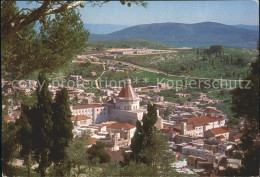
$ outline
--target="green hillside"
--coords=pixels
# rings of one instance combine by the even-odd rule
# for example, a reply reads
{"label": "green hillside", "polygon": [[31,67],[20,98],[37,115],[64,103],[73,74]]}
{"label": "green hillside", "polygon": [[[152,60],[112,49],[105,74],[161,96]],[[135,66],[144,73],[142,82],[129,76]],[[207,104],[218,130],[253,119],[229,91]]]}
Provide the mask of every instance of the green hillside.
{"label": "green hillside", "polygon": [[141,48],[158,49],[168,49],[174,47],[170,45],[169,45],[159,42],[146,40],[138,39],[125,39],[121,40],[105,40],[89,41],[89,45],[90,47],[101,46],[105,48]]}
{"label": "green hillside", "polygon": [[[161,71],[167,72],[170,74],[182,76],[192,76],[204,78],[217,78],[234,79],[245,78],[250,71],[250,64],[256,57],[257,51],[252,49],[244,49],[224,47],[224,54],[219,55],[213,54],[210,57],[202,54],[197,54],[197,49],[177,50],[172,50],[176,52],[165,54],[156,54],[137,56],[118,56],[117,60],[123,61],[139,65],[140,66],[157,69]],[[204,50],[202,47],[198,50]]]}
{"label": "green hillside", "polygon": [[108,40],[131,39],[143,39],[147,40],[158,41],[169,44],[182,44],[185,46],[193,46],[191,47],[205,46],[217,44],[234,47],[233,46],[244,48],[256,48],[256,43],[259,37],[258,31],[240,28],[218,23],[210,22],[205,22],[201,23],[192,24],[174,23],[159,23],[139,25],[134,26],[126,28],[125,29],[108,34],[99,35],[91,34],[89,40]]}

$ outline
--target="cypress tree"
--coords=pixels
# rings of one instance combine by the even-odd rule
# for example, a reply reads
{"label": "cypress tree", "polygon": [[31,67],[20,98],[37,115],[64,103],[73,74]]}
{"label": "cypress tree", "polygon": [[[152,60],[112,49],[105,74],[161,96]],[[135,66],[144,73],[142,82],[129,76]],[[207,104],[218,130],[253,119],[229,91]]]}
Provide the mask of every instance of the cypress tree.
{"label": "cypress tree", "polygon": [[39,171],[41,176],[45,176],[46,170],[46,168],[50,166],[50,162],[49,157],[52,143],[51,136],[53,122],[52,121],[52,99],[50,91],[48,90],[48,86],[49,84],[47,79],[46,78],[45,74],[41,73],[40,73],[38,77],[38,88],[37,86],[36,93],[38,102],[36,106],[32,108],[30,118],[31,116],[32,121],[33,141],[33,149],[35,153],[37,162],[39,163],[38,170]]}
{"label": "cypress tree", "polygon": [[21,149],[20,154],[22,158],[23,156],[26,165],[27,167],[27,173],[28,177],[32,176],[31,175],[30,173],[31,167],[31,163],[32,145],[32,129],[29,117],[30,111],[28,106],[22,104],[21,106],[22,112],[20,117],[16,122],[16,126],[17,124],[19,128],[17,133],[18,137],[18,141],[22,148]]}
{"label": "cypress tree", "polygon": [[[259,176],[259,158],[260,147],[258,142],[253,140],[258,139],[259,131],[259,73],[259,53],[257,56],[257,60],[251,63],[251,72],[246,78],[246,80],[251,80],[248,86],[252,89],[244,89],[248,82],[242,82],[242,87],[235,88],[232,92],[232,110],[236,118],[242,117],[244,120],[244,131],[242,137],[240,138],[241,142],[240,147],[243,151],[244,155],[242,159],[242,168],[240,168],[240,172],[239,176]],[[259,46],[258,49],[259,51]]]}
{"label": "cypress tree", "polygon": [[73,137],[72,131],[73,127],[73,125],[71,121],[71,116],[72,116],[69,104],[69,98],[68,94],[67,89],[64,88],[62,89],[56,93],[55,102],[53,105],[53,117],[52,115],[53,125],[52,136],[53,144],[51,154],[51,158],[55,165],[61,165],[65,158],[65,150],[68,146],[69,142]]}
{"label": "cypress tree", "polygon": [[150,166],[154,171],[156,173],[160,170],[166,169],[170,169],[170,165],[174,160],[173,154],[169,150],[168,144],[167,143],[167,139],[165,135],[158,131],[155,125],[158,119],[157,113],[157,109],[155,104],[149,104],[147,109],[148,113],[143,115],[142,121],[137,121],[136,126],[136,131],[134,136],[132,139],[130,147],[132,151],[129,156],[124,153],[124,160],[125,164],[122,165],[128,164],[133,161],[140,163],[144,163]]}

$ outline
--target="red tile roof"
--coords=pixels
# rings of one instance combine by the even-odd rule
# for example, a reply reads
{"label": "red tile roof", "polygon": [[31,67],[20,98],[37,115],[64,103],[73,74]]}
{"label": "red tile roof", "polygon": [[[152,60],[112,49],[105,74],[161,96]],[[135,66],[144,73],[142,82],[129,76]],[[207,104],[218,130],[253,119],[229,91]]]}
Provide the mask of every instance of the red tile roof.
{"label": "red tile roof", "polygon": [[99,139],[94,138],[90,138],[90,144],[92,145],[93,144],[97,144],[95,143],[99,141]]}
{"label": "red tile roof", "polygon": [[212,108],[207,108],[203,111],[206,113],[210,113],[208,114],[215,113],[219,113],[221,112],[217,110]]}
{"label": "red tile roof", "polygon": [[188,132],[189,130],[193,130],[194,128],[193,124],[187,124],[187,128]]}
{"label": "red tile roof", "polygon": [[72,116],[71,121],[79,121],[84,120],[91,119],[91,118],[85,115],[78,115],[73,117]]}
{"label": "red tile roof", "polygon": [[173,130],[179,132],[181,132],[181,126],[176,126],[178,127],[173,127]]}
{"label": "red tile roof", "polygon": [[229,139],[233,140],[239,140],[243,134],[236,134],[238,135],[235,135]]}
{"label": "red tile roof", "polygon": [[132,87],[131,84],[126,83],[119,93],[118,97],[128,98],[132,98],[137,97],[137,96]]}
{"label": "red tile roof", "polygon": [[210,131],[214,134],[216,135],[225,133],[229,133],[230,131],[230,129],[226,127],[218,127],[220,128],[215,128],[208,130]]}
{"label": "red tile roof", "polygon": [[193,123],[195,127],[197,126],[201,126],[205,124],[211,123],[212,122],[221,121],[224,119],[220,118],[216,118],[205,116],[199,116],[201,117],[197,117],[189,118],[185,120],[187,123],[187,124],[191,124]]}
{"label": "red tile roof", "polygon": [[85,105],[81,105],[73,106],[72,108],[73,110],[77,109],[81,109],[92,108],[100,107],[104,107],[104,105],[98,104],[89,104]]}
{"label": "red tile roof", "polygon": [[4,120],[7,122],[8,121],[14,121],[14,118],[8,116],[4,116]]}
{"label": "red tile roof", "polygon": [[112,124],[106,127],[109,129],[128,129],[129,130],[135,128],[135,126],[130,124],[124,123],[116,123]]}

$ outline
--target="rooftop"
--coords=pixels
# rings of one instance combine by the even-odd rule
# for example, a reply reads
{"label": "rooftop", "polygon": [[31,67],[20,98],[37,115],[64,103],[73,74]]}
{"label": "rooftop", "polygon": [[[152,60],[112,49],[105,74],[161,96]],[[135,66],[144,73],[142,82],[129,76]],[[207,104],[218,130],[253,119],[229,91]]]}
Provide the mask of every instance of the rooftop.
{"label": "rooftop", "polygon": [[187,124],[191,124],[193,123],[195,127],[198,126],[202,126],[202,125],[218,121],[221,121],[225,119],[215,117],[201,116],[199,117],[197,117],[189,118],[185,120],[187,123]]}
{"label": "rooftop", "polygon": [[8,116],[4,116],[4,120],[7,122],[8,121],[13,121],[15,119],[13,118]]}
{"label": "rooftop", "polygon": [[210,131],[214,134],[216,135],[225,133],[229,133],[230,129],[226,127],[218,127],[220,128],[215,128],[208,130]]}
{"label": "rooftop", "polygon": [[72,106],[72,108],[73,110],[80,109],[94,108],[99,107],[104,107],[104,105],[98,104],[85,104],[87,105],[82,105]]}
{"label": "rooftop", "polygon": [[125,129],[129,130],[135,128],[135,126],[130,124],[124,123],[116,123],[112,124],[108,126],[107,127],[107,128],[114,129]]}
{"label": "rooftop", "polygon": [[220,113],[220,111],[213,108],[207,108],[203,111],[206,113],[210,113],[208,114],[215,113]]}
{"label": "rooftop", "polygon": [[128,77],[125,81],[125,82],[124,86],[119,93],[118,97],[125,98],[134,98],[138,97],[136,93],[134,91],[131,85],[131,81]]}
{"label": "rooftop", "polygon": [[85,115],[77,115],[79,116],[75,116],[71,118],[71,121],[79,121],[84,120],[91,119],[91,118]]}

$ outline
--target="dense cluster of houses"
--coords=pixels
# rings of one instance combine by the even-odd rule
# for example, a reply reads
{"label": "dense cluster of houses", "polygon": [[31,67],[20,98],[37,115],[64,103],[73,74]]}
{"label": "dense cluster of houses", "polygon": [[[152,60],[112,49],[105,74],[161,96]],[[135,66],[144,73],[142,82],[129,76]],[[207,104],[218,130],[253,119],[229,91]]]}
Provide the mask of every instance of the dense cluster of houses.
{"label": "dense cluster of houses", "polygon": [[[228,167],[237,168],[241,166],[241,160],[234,158],[234,153],[242,153],[235,151],[236,144],[239,144],[241,135],[237,130],[231,129],[226,126],[227,116],[219,110],[214,107],[199,108],[198,105],[204,105],[208,103],[221,103],[223,100],[215,100],[208,98],[205,93],[200,93],[197,98],[192,100],[178,103],[173,103],[164,101],[164,97],[159,95],[153,96],[148,96],[148,93],[157,93],[165,89],[170,89],[171,87],[164,83],[159,83],[155,86],[151,86],[135,88],[131,87],[131,80],[127,78],[122,87],[115,87],[109,86],[105,89],[100,90],[101,96],[97,96],[93,93],[86,93],[83,89],[77,88],[68,88],[69,97],[71,101],[77,99],[77,105],[71,105],[72,116],[71,120],[74,126],[73,132],[74,136],[82,136],[82,134],[87,132],[91,134],[90,146],[98,141],[103,142],[106,146],[106,150],[116,159],[122,159],[122,151],[130,151],[131,139],[134,135],[136,129],[135,122],[142,119],[143,114],[146,113],[146,106],[141,106],[140,102],[151,102],[157,105],[159,118],[156,126],[168,137],[170,146],[173,152],[177,156],[180,154],[186,156],[186,168],[192,169],[199,174],[217,174]],[[20,110],[20,103],[11,99],[7,101],[10,103],[8,111],[8,115],[3,118],[6,122],[14,121],[19,118]],[[36,89],[37,83],[28,81],[18,82],[16,86],[18,90],[26,93],[26,89],[30,88],[29,93]],[[2,91],[4,95],[12,94],[14,90],[6,86]],[[49,89],[55,95],[60,86],[50,86]],[[80,76],[70,75],[70,79],[75,81],[84,79]],[[176,93],[175,97],[190,97],[193,95],[181,93]],[[165,114],[166,109],[170,111],[166,117]],[[7,105],[2,105],[3,109]],[[111,67],[111,63],[107,63]],[[136,93],[143,93],[139,95]]]}

